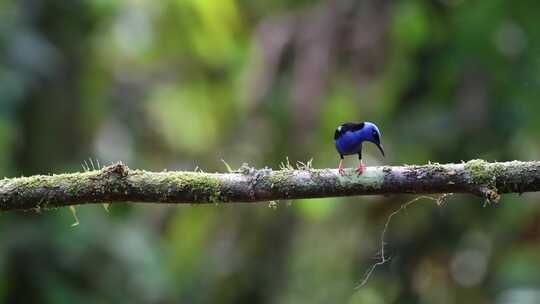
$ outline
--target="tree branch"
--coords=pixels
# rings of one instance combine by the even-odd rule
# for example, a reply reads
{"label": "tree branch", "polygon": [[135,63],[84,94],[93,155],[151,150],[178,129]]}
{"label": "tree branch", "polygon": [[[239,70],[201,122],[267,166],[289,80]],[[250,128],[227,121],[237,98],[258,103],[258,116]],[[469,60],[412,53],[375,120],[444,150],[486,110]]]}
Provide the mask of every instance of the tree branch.
{"label": "tree branch", "polygon": [[540,162],[509,162],[489,163],[482,160],[473,160],[463,164],[431,164],[419,166],[387,166],[367,168],[363,175],[359,175],[350,168],[343,177],[334,169],[318,169],[306,168],[302,170],[284,169],[275,172],[270,169],[255,169],[244,166],[237,171],[229,173],[175,172],[150,172],[139,170],[132,170],[122,163],[115,164],[99,170],[67,174],[13,178],[7,178],[0,181],[0,211],[51,208],[79,204],[129,202],[176,203],[213,203],[256,202],[276,200],[364,195],[416,193],[421,194],[446,193],[470,193],[481,197],[489,201],[498,201],[500,194],[540,191]]}

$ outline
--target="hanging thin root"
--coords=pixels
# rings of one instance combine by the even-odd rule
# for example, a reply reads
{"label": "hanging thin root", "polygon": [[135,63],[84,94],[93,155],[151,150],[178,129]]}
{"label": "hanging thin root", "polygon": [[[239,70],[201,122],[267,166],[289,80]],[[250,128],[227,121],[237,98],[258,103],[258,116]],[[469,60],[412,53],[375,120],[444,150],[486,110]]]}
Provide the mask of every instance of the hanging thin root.
{"label": "hanging thin root", "polygon": [[69,206],[69,208],[74,218],[75,222],[71,224],[71,227],[74,227],[79,225],[80,224],[77,214],[76,207],[74,206]]}
{"label": "hanging thin root", "polygon": [[443,205],[446,199],[454,194],[451,193],[446,193],[438,197],[426,196],[419,196],[403,204],[396,210],[389,215],[385,222],[383,230],[380,236],[380,244],[379,242],[380,249],[376,256],[380,256],[380,261],[372,265],[368,269],[365,273],[364,277],[360,283],[354,288],[357,289],[361,288],[367,284],[372,274],[377,267],[382,265],[390,261],[391,257],[387,257],[385,251],[385,238],[390,224],[393,217],[405,209],[412,204],[420,200],[425,199],[430,200],[435,202],[439,207]]}

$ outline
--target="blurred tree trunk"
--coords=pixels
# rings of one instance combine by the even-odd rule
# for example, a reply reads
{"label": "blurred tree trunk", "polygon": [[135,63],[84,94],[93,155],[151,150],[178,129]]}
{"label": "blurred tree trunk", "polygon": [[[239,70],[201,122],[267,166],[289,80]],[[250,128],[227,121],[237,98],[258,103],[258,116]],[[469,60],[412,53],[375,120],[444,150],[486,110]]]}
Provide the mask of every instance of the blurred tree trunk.
{"label": "blurred tree trunk", "polygon": [[84,114],[81,109],[81,75],[90,51],[89,42],[96,21],[87,2],[83,1],[24,1],[20,2],[20,11],[28,15],[24,19],[30,29],[25,37],[19,38],[28,42],[22,45],[24,50],[13,50],[24,56],[33,57],[21,59],[35,64],[28,67],[30,73],[26,92],[18,109],[19,132],[15,159],[18,168],[22,168],[24,174],[30,174],[57,169],[60,164],[68,162],[80,162],[82,151],[88,151],[89,142],[85,142],[86,136],[82,136],[81,122]]}

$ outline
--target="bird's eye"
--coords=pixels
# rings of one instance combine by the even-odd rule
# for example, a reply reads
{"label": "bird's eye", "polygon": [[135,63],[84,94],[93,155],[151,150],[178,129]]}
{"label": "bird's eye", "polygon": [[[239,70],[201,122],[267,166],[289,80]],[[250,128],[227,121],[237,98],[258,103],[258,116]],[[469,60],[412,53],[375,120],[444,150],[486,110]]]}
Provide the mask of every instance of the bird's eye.
{"label": "bird's eye", "polygon": [[379,135],[374,129],[372,132],[372,136],[374,140],[378,142],[380,141]]}

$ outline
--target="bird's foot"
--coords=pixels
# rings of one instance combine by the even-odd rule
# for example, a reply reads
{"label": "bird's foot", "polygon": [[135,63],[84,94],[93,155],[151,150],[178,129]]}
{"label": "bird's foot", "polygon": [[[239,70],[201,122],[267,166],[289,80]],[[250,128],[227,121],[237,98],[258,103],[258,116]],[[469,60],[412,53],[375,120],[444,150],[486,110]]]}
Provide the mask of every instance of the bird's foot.
{"label": "bird's foot", "polygon": [[362,160],[356,170],[360,175],[364,173],[365,169],[365,165],[364,164]]}
{"label": "bird's foot", "polygon": [[339,163],[338,167],[338,171],[340,175],[344,175],[345,173],[345,171],[343,166],[343,162],[342,159]]}

